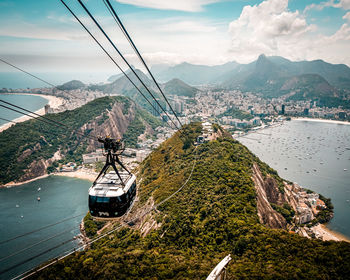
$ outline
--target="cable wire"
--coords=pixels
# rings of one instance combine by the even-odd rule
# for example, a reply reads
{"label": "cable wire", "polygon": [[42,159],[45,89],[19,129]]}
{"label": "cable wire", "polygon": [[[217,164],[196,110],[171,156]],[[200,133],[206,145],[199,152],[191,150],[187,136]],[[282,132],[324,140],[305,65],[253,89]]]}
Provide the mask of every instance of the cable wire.
{"label": "cable wire", "polygon": [[[69,7],[63,0],[60,0],[62,3],[74,17],[80,24],[85,30],[93,39],[104,52],[112,61],[117,67],[124,75],[129,81],[136,89],[141,95],[150,105],[160,116],[160,112],[159,111],[149,100],[136,85],[125,72],[108,52],[95,37],[82,22],[77,16]],[[174,129],[173,128],[168,124],[170,128]]]}
{"label": "cable wire", "polygon": [[[9,271],[21,265],[26,263],[43,255],[66,244],[75,240],[75,238],[71,238],[71,239],[64,241],[60,243],[55,246],[48,249],[40,253],[25,260],[1,271],[0,270],[0,275]],[[12,279],[16,279],[19,277],[16,277]]]}
{"label": "cable wire", "polygon": [[[77,247],[74,248],[67,251],[62,255],[60,257],[56,257],[55,260],[42,267],[38,269],[30,270],[19,275],[13,278],[13,280],[18,279],[18,278],[25,279],[50,266],[65,258],[78,251],[83,250],[88,246],[89,246],[99,240],[124,227],[124,225],[121,225],[100,236],[96,237],[85,244],[81,246]],[[191,171],[185,182],[182,185],[182,186],[166,198],[160,202],[144,213],[139,217],[134,218],[129,221],[125,222],[125,224],[130,225],[131,225],[135,222],[141,218],[142,218],[154,210],[156,210],[158,206],[162,205],[164,203],[170,199],[179,192],[185,187],[192,176],[196,165],[197,159],[198,158],[195,158]],[[196,156],[198,151],[196,146],[195,151],[196,149]]]}
{"label": "cable wire", "polygon": [[[55,238],[63,234],[71,231],[75,229],[75,230],[77,229],[75,225],[73,228],[70,228],[67,230],[62,231],[54,235],[39,241],[26,247],[19,250],[8,255],[4,257],[0,258],[0,262],[17,255],[27,250],[45,242]],[[1,271],[0,273],[1,275]]]}
{"label": "cable wire", "polygon": [[0,242],[0,245],[17,239],[23,237],[40,231],[44,229],[46,229],[53,226],[57,225],[69,220],[76,218],[80,216],[82,216],[87,213],[81,213],[81,214],[68,218],[66,218],[55,223],[47,225],[29,232],[19,235],[16,236],[6,240]]}
{"label": "cable wire", "polygon": [[137,74],[135,71],[116,46],[101,26],[87,8],[82,2],[81,0],[77,0],[92,20],[103,34],[107,39],[123,60],[139,81],[151,96],[161,109],[171,121],[178,130],[179,130],[178,126],[177,126],[164,109],[159,102],[151,92],[142,80]]}
{"label": "cable wire", "polygon": [[48,82],[39,77],[24,70],[8,62],[1,58],[0,57],[0,61],[2,61],[4,63],[9,65],[10,66],[11,66],[16,69],[33,77],[51,86],[55,88],[56,86],[51,83]]}
{"label": "cable wire", "polygon": [[104,3],[112,16],[129,42],[137,55],[143,64],[153,81],[156,85],[159,91],[160,92],[167,103],[180,125],[181,126],[183,125],[182,124],[179,119],[162,90],[158,83],[154,77],[150,70],[139,51],[138,50],[122,22],[118,16],[115,10],[111,4],[109,0],[103,0]]}
{"label": "cable wire", "polygon": [[[11,122],[15,124],[19,123],[11,120],[9,120],[5,118],[0,117],[0,119],[7,122]],[[1,243],[0,242],[0,244],[1,244]]]}
{"label": "cable wire", "polygon": [[0,61],[1,61],[10,66],[16,69],[37,79],[61,91],[73,97],[73,98],[77,98],[77,97],[68,91],[58,89],[58,86],[56,86],[51,83],[50,83],[35,75],[30,73],[30,72],[24,70],[17,66],[13,65],[13,64],[8,62],[1,58],[0,57]]}
{"label": "cable wire", "polygon": [[[6,104],[14,107],[34,115],[38,117],[35,117],[23,112],[21,112],[17,110],[4,105],[1,105],[0,103],[0,106],[16,112],[22,114],[26,115],[30,117],[47,123],[51,125],[53,124],[54,125],[57,127],[64,127],[69,129],[73,129],[61,122],[53,120],[44,116],[38,114],[22,107],[0,99],[0,102],[2,102]],[[86,135],[78,131],[75,132],[75,133],[84,137],[88,138],[92,140],[97,141],[97,137]]]}

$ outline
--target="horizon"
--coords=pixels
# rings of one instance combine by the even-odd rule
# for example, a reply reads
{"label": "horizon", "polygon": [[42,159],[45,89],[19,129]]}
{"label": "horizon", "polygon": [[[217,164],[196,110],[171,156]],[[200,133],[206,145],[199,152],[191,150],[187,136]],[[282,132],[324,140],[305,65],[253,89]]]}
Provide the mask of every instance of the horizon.
{"label": "horizon", "polygon": [[[253,62],[263,53],[267,56],[280,56],[293,61],[303,61],[322,60],[329,63],[350,65],[350,57],[347,50],[350,46],[350,0],[307,1],[283,0],[249,1],[237,0],[233,1],[217,0],[191,0],[178,2],[154,0],[150,1],[132,0],[111,1],[111,2],[140,51],[149,65],[165,64],[174,65],[186,62],[191,64],[212,66],[233,62],[244,64]],[[79,25],[59,1],[41,1],[29,2],[22,0],[0,2],[0,34],[0,57],[28,70],[37,73],[57,72],[86,73],[110,72],[115,74],[119,72]],[[131,63],[137,68],[144,70],[101,1],[86,4]],[[108,46],[76,2],[66,2],[71,7],[104,45]],[[0,63],[0,72],[13,72],[8,66]]]}

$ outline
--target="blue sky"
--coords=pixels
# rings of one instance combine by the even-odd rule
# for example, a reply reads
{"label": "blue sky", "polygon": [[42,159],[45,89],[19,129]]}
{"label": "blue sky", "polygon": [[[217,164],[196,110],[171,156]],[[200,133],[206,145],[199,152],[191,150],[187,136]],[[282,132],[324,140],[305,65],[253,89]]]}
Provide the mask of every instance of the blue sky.
{"label": "blue sky", "polygon": [[[150,65],[162,63],[175,64],[183,62],[212,65],[233,61],[248,63],[255,60],[262,52],[268,55],[280,55],[292,60],[306,60],[321,59],[333,63],[344,63],[350,66],[350,0],[326,0],[322,1],[302,0],[269,0],[263,1],[235,0],[110,0],[114,6],[139,49]],[[69,13],[59,0],[1,0],[0,5],[0,57],[34,72],[114,72],[114,66]],[[101,0],[84,0],[85,3],[131,62],[138,66],[135,56],[110,16]],[[67,4],[74,10],[108,48],[112,50],[75,0],[66,0]],[[0,71],[5,72],[12,70],[0,63]]]}

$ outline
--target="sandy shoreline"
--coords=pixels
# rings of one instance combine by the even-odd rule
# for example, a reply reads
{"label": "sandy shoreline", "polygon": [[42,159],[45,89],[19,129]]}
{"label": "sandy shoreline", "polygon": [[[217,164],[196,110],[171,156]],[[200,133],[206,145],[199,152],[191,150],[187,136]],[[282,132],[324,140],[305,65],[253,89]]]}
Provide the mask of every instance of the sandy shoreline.
{"label": "sandy shoreline", "polygon": [[57,172],[49,174],[45,174],[41,176],[28,180],[21,182],[10,182],[0,187],[7,188],[18,186],[32,182],[41,179],[45,178],[49,176],[62,176],[76,178],[86,180],[93,182],[96,178],[98,174],[98,173],[95,172],[89,169],[79,169],[75,171],[59,172]]}
{"label": "sandy shoreline", "polygon": [[[19,93],[18,93],[12,93],[10,94],[19,95],[28,95],[39,96],[45,98],[47,101],[48,99],[48,105],[50,105],[50,107],[54,109],[59,107],[59,106],[63,104],[63,99],[55,96],[40,94]],[[9,123],[7,123],[1,126],[0,128],[0,132],[1,132],[7,129],[13,125],[15,124],[13,122],[23,122],[29,119],[32,119],[28,116],[24,115],[23,116],[16,119]],[[37,114],[42,115],[46,114],[45,113],[45,109],[44,107],[40,109],[34,112]]]}
{"label": "sandy shoreline", "polygon": [[326,227],[326,225],[322,224],[320,224],[311,228],[314,233],[315,233],[316,237],[318,236],[322,236],[321,240],[322,239],[324,241],[334,240],[335,241],[343,241],[350,242],[350,238],[338,232],[332,230]]}
{"label": "sandy shoreline", "polygon": [[53,173],[53,175],[57,176],[61,176],[77,178],[91,181],[92,182],[95,180],[98,174],[98,173],[91,171],[93,170],[85,169],[80,169],[75,171],[69,172],[61,172]]}
{"label": "sandy shoreline", "polygon": [[337,124],[350,125],[350,122],[344,121],[332,120],[316,118],[304,118],[300,117],[302,118],[292,118],[292,120],[303,121],[308,121],[319,122],[328,123]]}

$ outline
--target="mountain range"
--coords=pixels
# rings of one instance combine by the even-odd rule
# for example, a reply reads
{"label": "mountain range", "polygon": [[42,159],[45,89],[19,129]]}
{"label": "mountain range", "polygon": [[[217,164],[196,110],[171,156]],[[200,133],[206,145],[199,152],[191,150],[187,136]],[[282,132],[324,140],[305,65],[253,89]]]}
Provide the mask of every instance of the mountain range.
{"label": "mountain range", "polygon": [[178,78],[191,85],[206,84],[215,85],[225,89],[237,89],[261,93],[268,97],[274,97],[283,95],[292,92],[304,92],[307,87],[306,98],[311,92],[311,96],[317,93],[321,90],[321,94],[334,97],[350,92],[350,68],[343,64],[332,64],[319,60],[294,62],[279,56],[266,57],[262,53],[255,62],[247,64],[241,64],[233,62],[215,66],[196,65],[185,63],[169,67],[162,65],[157,65],[152,68],[157,78],[162,81]]}

